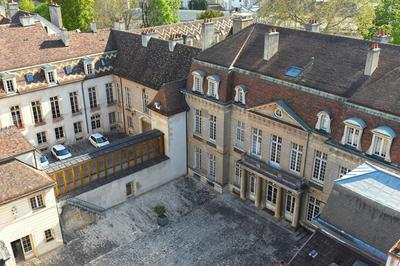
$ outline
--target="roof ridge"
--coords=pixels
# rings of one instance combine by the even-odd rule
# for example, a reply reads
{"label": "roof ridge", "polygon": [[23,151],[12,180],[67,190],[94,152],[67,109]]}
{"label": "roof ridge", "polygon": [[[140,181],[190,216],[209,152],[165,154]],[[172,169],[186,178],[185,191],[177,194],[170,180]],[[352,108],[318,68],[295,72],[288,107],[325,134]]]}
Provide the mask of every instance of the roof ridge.
{"label": "roof ridge", "polygon": [[243,44],[239,50],[237,54],[233,60],[230,66],[229,65],[229,69],[232,69],[234,66],[239,57],[244,49],[247,45],[249,40],[252,35],[257,24],[253,24],[252,27],[252,28],[249,33],[246,39]]}

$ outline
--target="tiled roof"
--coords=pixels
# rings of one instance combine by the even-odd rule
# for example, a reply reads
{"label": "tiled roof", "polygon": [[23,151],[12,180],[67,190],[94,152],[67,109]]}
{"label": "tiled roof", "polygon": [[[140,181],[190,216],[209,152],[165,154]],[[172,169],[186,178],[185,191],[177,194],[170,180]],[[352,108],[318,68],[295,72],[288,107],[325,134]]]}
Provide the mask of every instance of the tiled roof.
{"label": "tiled roof", "polygon": [[[184,88],[187,80],[181,80],[179,81],[172,82],[165,84],[163,84],[152,101],[148,106],[151,110],[161,113],[166,116],[171,116],[178,113],[188,110],[189,108],[182,93],[180,93],[180,89]],[[156,108],[154,104],[159,103],[160,105],[159,109]]]}
{"label": "tiled roof", "polygon": [[115,63],[114,74],[154,89],[159,89],[162,84],[187,78],[193,57],[200,52],[200,49],[181,44],[177,44],[173,52],[169,51],[169,45],[167,41],[151,38],[147,47],[143,47],[141,41],[141,35],[113,30],[112,34],[118,50],[117,58]]}
{"label": "tiled roof", "polygon": [[22,154],[32,151],[35,149],[24,137],[20,131],[14,127],[8,128],[0,129],[0,161],[6,159]]}
{"label": "tiled roof", "polygon": [[[268,62],[263,60],[264,42],[265,34],[272,26],[260,24],[255,24],[248,27],[237,34],[228,38],[196,56],[199,60],[226,67],[234,67],[269,76],[344,97],[355,103],[389,113],[400,115],[400,111],[397,107],[400,96],[400,84],[397,78],[400,73],[400,63],[397,59],[400,52],[400,46],[385,44],[380,44],[381,51],[378,67],[371,77],[364,76],[364,71],[367,55],[372,42],[344,37],[284,28],[277,28],[279,34],[279,51]],[[297,78],[292,78],[285,75],[288,69],[293,66],[303,68],[303,73]]]}
{"label": "tiled roof", "polygon": [[0,164],[0,205],[1,205],[16,199],[55,185],[55,182],[49,177],[45,174],[35,169],[15,160],[6,163]]}

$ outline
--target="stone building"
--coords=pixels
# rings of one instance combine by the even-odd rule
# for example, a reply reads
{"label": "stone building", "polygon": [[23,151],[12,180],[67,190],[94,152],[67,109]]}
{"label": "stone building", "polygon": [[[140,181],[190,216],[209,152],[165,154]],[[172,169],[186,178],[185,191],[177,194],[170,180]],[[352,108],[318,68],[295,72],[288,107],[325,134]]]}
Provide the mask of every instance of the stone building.
{"label": "stone building", "polygon": [[184,93],[190,109],[188,113],[188,165],[189,173],[212,185],[218,191],[231,190],[242,198],[254,201],[255,206],[266,210],[279,219],[285,219],[294,229],[300,224],[309,228],[313,227],[312,220],[324,207],[333,185],[334,181],[367,160],[398,172],[400,163],[399,120],[396,98],[398,94],[396,75],[399,64],[396,60],[400,48],[396,46],[300,30],[273,27],[261,24],[254,24],[197,55],[194,59]]}

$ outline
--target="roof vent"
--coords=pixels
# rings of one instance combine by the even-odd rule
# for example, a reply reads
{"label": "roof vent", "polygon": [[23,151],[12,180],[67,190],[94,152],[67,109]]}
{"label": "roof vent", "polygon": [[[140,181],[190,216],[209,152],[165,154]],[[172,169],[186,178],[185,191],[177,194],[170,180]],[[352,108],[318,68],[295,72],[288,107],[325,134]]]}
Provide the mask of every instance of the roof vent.
{"label": "roof vent", "polygon": [[161,105],[160,102],[156,102],[155,101],[154,106],[157,110],[160,110],[161,109]]}
{"label": "roof vent", "polygon": [[312,257],[310,258],[314,259],[318,256],[318,252],[315,250],[311,250],[313,251],[310,251],[308,255],[310,256],[308,257]]}

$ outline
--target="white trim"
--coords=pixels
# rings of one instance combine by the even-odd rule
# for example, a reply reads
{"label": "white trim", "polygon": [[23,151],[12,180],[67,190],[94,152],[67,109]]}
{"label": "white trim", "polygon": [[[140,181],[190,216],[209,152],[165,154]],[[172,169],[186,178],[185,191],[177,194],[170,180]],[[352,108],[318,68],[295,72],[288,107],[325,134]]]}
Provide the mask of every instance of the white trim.
{"label": "white trim", "polygon": [[[324,111],[321,111],[317,114],[318,120],[316,124],[315,128],[319,130],[322,130],[328,133],[331,133],[331,128],[330,126],[331,122],[331,118],[328,112]],[[322,126],[322,122],[324,117],[327,119],[326,121],[327,125],[326,123],[325,128],[326,126],[325,130]]]}

